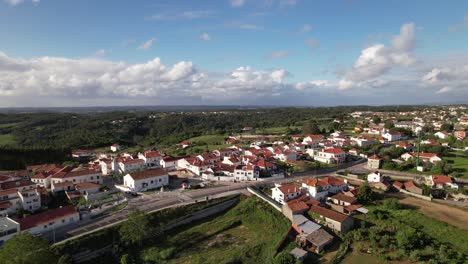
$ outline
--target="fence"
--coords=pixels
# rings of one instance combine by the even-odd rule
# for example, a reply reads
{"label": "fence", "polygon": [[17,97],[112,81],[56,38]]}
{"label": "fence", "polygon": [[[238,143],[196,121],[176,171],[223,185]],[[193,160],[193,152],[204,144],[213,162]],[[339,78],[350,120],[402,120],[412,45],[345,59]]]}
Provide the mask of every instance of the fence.
{"label": "fence", "polygon": [[247,187],[247,190],[258,197],[271,205],[277,210],[281,212],[282,212],[282,206],[277,202],[268,196],[256,189],[252,187]]}

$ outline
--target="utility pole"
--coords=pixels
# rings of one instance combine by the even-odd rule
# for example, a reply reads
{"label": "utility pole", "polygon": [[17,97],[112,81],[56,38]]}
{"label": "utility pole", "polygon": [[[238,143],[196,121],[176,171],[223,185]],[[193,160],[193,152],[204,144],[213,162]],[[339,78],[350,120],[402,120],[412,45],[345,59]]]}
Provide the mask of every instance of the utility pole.
{"label": "utility pole", "polygon": [[420,150],[421,134],[421,130],[418,134],[417,149],[417,155],[416,166],[416,170],[419,166],[420,156]]}

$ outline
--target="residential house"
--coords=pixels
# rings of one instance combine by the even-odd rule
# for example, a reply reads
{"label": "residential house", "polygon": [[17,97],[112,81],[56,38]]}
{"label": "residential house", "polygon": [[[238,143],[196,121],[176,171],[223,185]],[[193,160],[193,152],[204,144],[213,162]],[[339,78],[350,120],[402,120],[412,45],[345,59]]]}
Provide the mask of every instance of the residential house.
{"label": "residential house", "polygon": [[74,184],[86,182],[93,182],[98,184],[102,184],[103,182],[102,176],[101,172],[91,169],[77,168],[79,169],[75,169],[70,172],[60,172],[53,175],[51,181],[52,185],[59,183],[68,182],[73,182]]}
{"label": "residential house", "polygon": [[406,190],[406,191],[417,194],[421,195],[423,194],[423,190],[421,188],[417,187],[415,183],[412,181],[408,181],[410,182],[405,182],[403,185]]}
{"label": "residential house", "polygon": [[450,135],[449,133],[442,131],[438,131],[440,132],[437,132],[433,135],[436,137],[440,139],[447,139]]}
{"label": "residential house", "polygon": [[50,210],[37,214],[24,217],[17,220],[20,225],[20,229],[23,233],[25,231],[35,235],[40,234],[44,232],[54,230],[60,227],[79,222],[80,218],[79,214],[76,210],[74,206],[69,205],[56,209]]}
{"label": "residential house", "polygon": [[123,181],[124,179],[124,186],[130,190],[134,192],[139,192],[148,190],[164,186],[169,184],[169,177],[165,169],[159,168],[154,168],[156,169],[151,169],[143,171],[136,172],[132,172],[124,176]]}
{"label": "residential house", "polygon": [[125,158],[121,158],[119,162],[118,161],[119,168],[121,172],[129,172],[144,169],[146,166],[145,160],[141,159],[135,159]]}
{"label": "residential house", "polygon": [[369,157],[368,158],[367,167],[371,169],[378,169],[380,168],[381,158],[375,154]]}
{"label": "residential house", "polygon": [[400,148],[402,148],[408,151],[412,151],[414,147],[414,145],[410,143],[403,141],[395,145],[395,147]]}
{"label": "residential house", "polygon": [[320,221],[333,230],[337,232],[344,233],[353,228],[354,223],[354,219],[350,216],[322,207],[318,206],[312,206],[309,212],[313,215],[315,219]]}
{"label": "residential house", "polygon": [[301,195],[302,191],[300,187],[295,184],[288,184],[286,185],[277,185],[273,188],[272,189],[272,198],[276,201],[282,204]]}
{"label": "residential house", "polygon": [[314,156],[314,159],[320,162],[331,164],[329,163],[341,163],[345,161],[346,159],[346,153],[340,148],[329,148],[327,149],[323,149],[322,151],[318,152],[316,156]]}
{"label": "residential house", "polygon": [[349,155],[355,156],[359,156],[359,150],[355,148],[351,148],[348,152]]}
{"label": "residential house", "polygon": [[381,182],[382,180],[382,176],[380,172],[376,171],[371,173],[367,175],[367,181],[371,183]]}
{"label": "residential house", "polygon": [[429,178],[429,185],[433,187],[434,188],[445,188],[445,187],[457,189],[460,187],[455,183],[453,182],[450,176],[444,175],[431,175]]}
{"label": "residential house", "polygon": [[243,181],[256,181],[259,177],[259,168],[254,165],[249,164],[247,165],[237,165],[234,171],[234,176],[236,180]]}
{"label": "residential house", "polygon": [[[421,160],[424,162],[429,162],[433,164],[434,164],[442,160],[438,155],[434,153],[430,153],[420,152],[419,155],[420,160]],[[401,158],[406,161],[407,161],[412,158],[416,159],[418,157],[418,153],[416,152],[409,152],[401,155]]]}
{"label": "residential house", "polygon": [[143,153],[138,153],[138,159],[143,160],[145,163],[147,167],[154,168],[159,167],[161,166],[162,154],[157,151],[152,150],[148,150]]}
{"label": "residential house", "polygon": [[455,130],[454,135],[458,140],[462,140],[466,138],[468,132],[466,131],[456,131]]}
{"label": "residential house", "polygon": [[382,135],[382,137],[383,137],[389,142],[398,141],[402,139],[402,137],[401,133],[397,132],[388,132]]}
{"label": "residential house", "polygon": [[114,144],[110,146],[110,150],[113,152],[117,152],[123,149],[120,145],[116,144]]}
{"label": "residential house", "polygon": [[12,219],[8,217],[0,217],[0,247],[8,240],[20,232],[20,224]]}

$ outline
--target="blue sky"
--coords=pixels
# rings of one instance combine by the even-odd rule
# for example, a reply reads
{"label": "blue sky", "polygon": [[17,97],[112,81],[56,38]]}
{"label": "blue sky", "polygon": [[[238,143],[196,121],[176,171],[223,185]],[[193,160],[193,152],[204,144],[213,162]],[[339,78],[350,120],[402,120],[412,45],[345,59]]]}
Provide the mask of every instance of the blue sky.
{"label": "blue sky", "polygon": [[[455,102],[468,95],[468,68],[465,63],[468,53],[468,1],[369,1],[351,0],[329,1],[281,0],[155,1],[21,0],[0,0],[0,71],[4,71],[0,94],[0,106],[57,105],[181,104],[243,104],[328,105],[362,103],[375,104],[444,102]],[[401,97],[392,96],[397,91],[409,92],[412,98],[401,101]],[[24,97],[30,93],[37,94],[35,101]],[[51,102],[50,96],[61,98],[60,102]],[[394,40],[399,37],[402,45],[394,44]]]}

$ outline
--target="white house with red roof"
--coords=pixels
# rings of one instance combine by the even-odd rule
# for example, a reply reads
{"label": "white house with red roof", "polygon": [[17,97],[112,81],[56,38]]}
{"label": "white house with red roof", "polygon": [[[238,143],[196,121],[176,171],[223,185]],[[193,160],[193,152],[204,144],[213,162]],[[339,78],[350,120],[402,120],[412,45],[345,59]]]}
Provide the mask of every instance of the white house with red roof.
{"label": "white house with red roof", "polygon": [[71,182],[75,184],[79,183],[88,182],[93,182],[98,184],[102,184],[103,182],[102,176],[101,172],[92,169],[78,168],[68,172],[60,172],[53,175],[51,181],[52,188],[54,188],[54,184],[67,182]]}
{"label": "white house with red roof", "polygon": [[351,137],[350,139],[352,144],[359,145],[357,146],[364,147],[370,145],[371,145],[375,142],[374,140],[364,136],[359,136],[361,137]]}
{"label": "white house with red roof", "polygon": [[132,172],[124,176],[123,180],[124,182],[124,187],[133,192],[139,192],[148,190],[164,186],[169,184],[169,177],[165,169],[159,168],[155,168],[147,170],[136,172]]}
{"label": "white house with red roof", "polygon": [[123,149],[120,145],[116,144],[114,144],[110,146],[110,150],[113,152],[117,152]]}
{"label": "white house with red roof", "polygon": [[[420,152],[419,155],[420,160],[421,160],[424,162],[429,162],[433,164],[434,164],[442,160],[438,155],[434,153],[430,153]],[[408,152],[403,154],[402,153],[401,158],[406,161],[407,161],[412,158],[416,159],[418,157],[418,153],[416,152]]]}
{"label": "white house with red roof", "polygon": [[254,181],[258,180],[259,176],[259,168],[254,165],[249,164],[247,165],[239,165],[235,167],[234,174],[235,179],[239,181]]}
{"label": "white house with red roof", "polygon": [[398,141],[402,139],[402,134],[399,132],[394,132],[390,131],[383,134],[382,133],[382,137],[386,139],[389,142]]}
{"label": "white house with red roof", "polygon": [[305,189],[309,196],[316,200],[321,200],[325,199],[328,195],[328,190],[330,186],[325,182],[316,178],[309,178],[301,181],[302,187]]}
{"label": "white house with red roof", "polygon": [[203,152],[203,153],[197,156],[196,157],[202,161],[206,163],[210,163],[213,164],[217,162],[221,161],[221,156],[218,156],[212,153],[207,152]]}
{"label": "white house with red roof", "polygon": [[17,220],[20,225],[21,232],[25,231],[30,233],[34,235],[59,228],[70,224],[80,222],[80,217],[74,206],[70,205],[60,208],[46,211],[42,213],[37,214],[24,217]]}
{"label": "white house with red roof", "polygon": [[454,132],[454,136],[459,140],[463,140],[466,136],[467,138],[467,134],[468,132],[466,131],[465,131],[459,130],[461,131],[456,131]]}
{"label": "white house with red roof", "polygon": [[152,150],[149,150],[142,153],[138,153],[138,159],[140,159],[144,161],[147,167],[153,168],[156,167],[160,167],[161,165],[162,156],[160,152]]}
{"label": "white house with red roof", "polygon": [[213,162],[209,162],[202,160],[197,156],[198,157],[190,157],[183,159],[178,162],[178,167],[190,170],[192,172],[197,175],[200,175],[209,168],[211,168],[215,167],[215,164],[213,160]]}
{"label": "white house with red roof", "polygon": [[141,159],[124,158],[120,158],[118,164],[119,168],[121,172],[128,172],[142,169],[146,167],[146,165],[145,160]]}
{"label": "white house with red roof", "polygon": [[382,174],[380,172],[376,171],[374,172],[373,172],[369,174],[368,173],[367,180],[370,184],[371,183],[381,182],[382,180]]}
{"label": "white house with red roof", "polygon": [[429,181],[429,185],[433,187],[434,188],[443,188],[447,187],[449,188],[458,189],[459,188],[458,184],[454,183],[451,178],[450,176],[444,175],[430,175],[432,176],[428,177]]}
{"label": "white house with red roof", "polygon": [[302,194],[302,188],[297,185],[293,183],[294,184],[281,185],[277,185],[273,188],[271,189],[272,191],[272,198],[276,201],[282,204],[284,204],[288,201],[297,197]]}
{"label": "white house with red roof", "polygon": [[321,151],[319,151],[314,157],[314,159],[320,162],[331,164],[332,163],[340,163],[345,161],[346,159],[346,153],[340,148],[328,148]]}
{"label": "white house with red roof", "polygon": [[437,132],[433,135],[436,137],[440,139],[447,139],[450,135],[449,133],[442,131],[438,131],[440,132]]}
{"label": "white house with red roof", "polygon": [[414,146],[413,144],[403,141],[395,145],[395,147],[400,148],[402,148],[409,151],[412,150],[413,150]]}
{"label": "white house with red roof", "polygon": [[222,161],[220,161],[224,164],[231,165],[235,166],[243,164],[242,163],[241,159],[237,156],[235,155],[232,155],[228,156],[224,156]]}
{"label": "white house with red roof", "polygon": [[307,145],[311,147],[316,147],[320,141],[321,142],[324,138],[324,136],[322,135],[317,135],[309,134],[303,138],[302,144]]}

